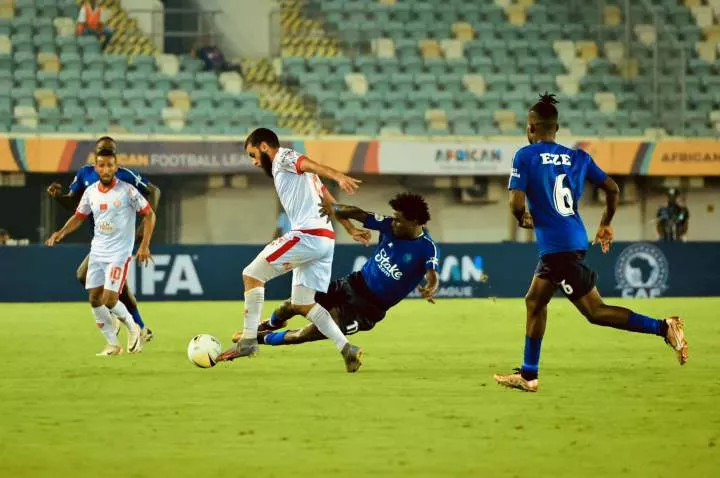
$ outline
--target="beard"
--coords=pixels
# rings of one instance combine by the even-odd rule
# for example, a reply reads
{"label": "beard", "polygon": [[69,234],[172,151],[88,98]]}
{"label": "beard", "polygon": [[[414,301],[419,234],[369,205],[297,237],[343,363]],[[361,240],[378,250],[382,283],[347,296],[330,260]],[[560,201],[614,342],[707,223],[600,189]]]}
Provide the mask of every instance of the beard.
{"label": "beard", "polygon": [[259,157],[262,169],[263,169],[268,177],[273,178],[272,169],[272,160],[269,155],[265,152],[260,151],[260,157]]}

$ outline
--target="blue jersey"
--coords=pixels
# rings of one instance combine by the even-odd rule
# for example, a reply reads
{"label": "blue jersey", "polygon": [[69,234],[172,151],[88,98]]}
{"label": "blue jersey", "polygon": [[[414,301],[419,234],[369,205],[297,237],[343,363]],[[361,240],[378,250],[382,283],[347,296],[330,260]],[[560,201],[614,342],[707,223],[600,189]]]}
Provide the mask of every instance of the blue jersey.
{"label": "blue jersey", "polygon": [[[93,165],[86,165],[79,169],[69,188],[72,193],[76,195],[82,195],[87,187],[101,180]],[[144,197],[150,193],[148,187],[150,183],[142,174],[123,167],[118,167],[116,174],[116,178],[134,186]]]}
{"label": "blue jersey", "polygon": [[396,238],[393,234],[391,226],[392,218],[369,214],[363,225],[367,228],[379,231],[381,236],[372,256],[363,267],[360,272],[370,291],[387,310],[402,300],[420,284],[427,270],[437,270],[439,257],[436,245],[426,230],[420,237],[412,240],[404,240]]}
{"label": "blue jersey", "polygon": [[602,184],[608,175],[598,167],[589,154],[582,150],[574,150],[552,142],[539,142],[519,149],[513,160],[513,167],[509,183],[509,189],[522,191],[526,193],[529,210],[533,220],[540,256],[553,253],[588,250],[588,237],[582,220],[578,212],[578,205],[582,195],[586,178],[593,184]]}

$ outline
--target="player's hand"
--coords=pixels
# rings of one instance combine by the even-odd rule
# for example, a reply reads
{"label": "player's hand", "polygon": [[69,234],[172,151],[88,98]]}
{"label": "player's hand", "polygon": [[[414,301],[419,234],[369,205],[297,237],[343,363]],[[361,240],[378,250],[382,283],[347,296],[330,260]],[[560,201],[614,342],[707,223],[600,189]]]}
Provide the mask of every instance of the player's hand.
{"label": "player's hand", "polygon": [[55,182],[48,186],[47,191],[48,195],[53,198],[56,198],[60,196],[62,192],[62,185],[58,183]]}
{"label": "player's hand", "polygon": [[614,231],[611,225],[600,225],[593,241],[593,245],[600,243],[602,252],[605,253],[609,252],[611,244],[614,238]]}
{"label": "player's hand", "polygon": [[346,175],[342,173],[339,173],[336,181],[342,190],[350,194],[354,194],[359,187],[362,181],[351,177]]}
{"label": "player's hand", "polygon": [[525,211],[525,212],[520,223],[519,222],[519,227],[523,228],[524,229],[533,229],[534,227],[533,219],[531,215],[528,211]]}
{"label": "player's hand", "polygon": [[334,212],[333,205],[324,203],[320,202],[322,203],[319,203],[319,212],[321,217],[327,217],[329,223],[331,220],[334,216]]}
{"label": "player's hand", "polygon": [[435,304],[434,296],[437,291],[437,287],[434,287],[430,284],[422,284],[417,287],[418,291],[425,300],[432,304]]}
{"label": "player's hand", "polygon": [[47,239],[45,244],[50,247],[54,246],[55,244],[59,242],[63,239],[65,235],[60,231],[56,231]]}
{"label": "player's hand", "polygon": [[370,231],[365,229],[355,228],[351,231],[349,231],[354,241],[366,246],[368,246],[370,242],[372,236]]}
{"label": "player's hand", "polygon": [[138,249],[136,256],[136,261],[140,264],[146,265],[148,262],[153,260],[148,246],[141,245]]}

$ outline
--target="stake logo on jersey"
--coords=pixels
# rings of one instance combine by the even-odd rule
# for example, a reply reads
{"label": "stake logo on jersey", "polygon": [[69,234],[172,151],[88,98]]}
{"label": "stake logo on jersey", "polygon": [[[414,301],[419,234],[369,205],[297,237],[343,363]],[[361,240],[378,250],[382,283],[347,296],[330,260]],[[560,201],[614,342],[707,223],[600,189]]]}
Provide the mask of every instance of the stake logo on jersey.
{"label": "stake logo on jersey", "polygon": [[384,248],[381,248],[378,252],[374,257],[374,260],[379,269],[387,276],[392,278],[395,280],[400,280],[403,276],[403,272],[399,269],[398,265],[393,263],[390,256]]}
{"label": "stake logo on jersey", "polygon": [[529,211],[533,219],[540,255],[555,253],[587,250],[588,238],[584,225],[576,208],[583,194],[585,179],[595,184],[602,184],[608,175],[600,169],[586,152],[581,150],[573,150],[553,142],[540,142],[521,148],[515,155],[508,188],[525,192],[528,201]]}
{"label": "stake logo on jersey", "polygon": [[423,279],[427,270],[437,270],[439,259],[437,247],[426,230],[418,239],[406,240],[399,239],[393,235],[391,226],[392,218],[369,214],[363,225],[367,228],[380,231],[380,238],[371,260],[367,261],[361,269],[361,274],[368,287],[375,297],[388,309],[398,303],[417,287]]}

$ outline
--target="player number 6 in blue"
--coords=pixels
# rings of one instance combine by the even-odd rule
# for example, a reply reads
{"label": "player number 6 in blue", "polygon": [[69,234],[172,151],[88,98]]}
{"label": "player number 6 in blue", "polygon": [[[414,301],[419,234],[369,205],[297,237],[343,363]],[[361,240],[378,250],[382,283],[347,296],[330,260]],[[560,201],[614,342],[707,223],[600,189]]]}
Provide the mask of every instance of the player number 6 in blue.
{"label": "player number 6 in blue", "polygon": [[566,174],[561,174],[556,177],[554,188],[554,203],[556,211],[562,216],[570,216],[575,214],[574,207],[574,203],[572,195],[572,191],[568,188],[564,187],[563,183],[566,176]]}
{"label": "player number 6 in blue", "polygon": [[570,295],[572,294],[574,290],[571,285],[566,282],[566,280],[562,280],[560,283],[561,286],[563,290],[566,295]]}

